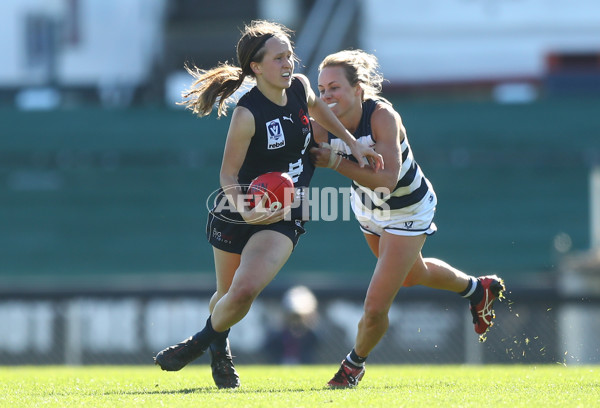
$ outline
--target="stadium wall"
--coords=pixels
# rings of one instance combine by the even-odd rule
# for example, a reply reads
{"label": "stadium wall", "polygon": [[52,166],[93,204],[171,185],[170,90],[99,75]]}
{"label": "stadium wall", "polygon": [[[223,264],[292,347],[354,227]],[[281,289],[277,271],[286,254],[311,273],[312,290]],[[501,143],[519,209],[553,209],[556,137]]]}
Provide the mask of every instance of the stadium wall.
{"label": "stadium wall", "polygon": [[[599,297],[577,298],[562,297],[558,292],[511,287],[504,302],[496,302],[496,323],[488,333],[486,342],[480,342],[473,329],[467,302],[454,294],[414,288],[402,290],[390,313],[390,329],[369,359],[370,364],[500,364],[523,363],[532,364],[557,363],[568,365],[600,363],[596,341],[600,328],[597,319],[584,327],[577,322],[584,316],[598,316],[600,306]],[[0,323],[4,329],[0,341],[0,365],[63,364],[152,364],[152,358],[158,351],[187,337],[203,326],[211,291],[194,289],[193,284],[186,290],[129,291],[125,290],[104,291],[36,293],[32,292],[4,294],[0,303]],[[286,324],[287,313],[282,303],[283,287],[275,285],[266,290],[256,302],[248,315],[232,329],[230,337],[237,364],[298,363],[335,364],[352,348],[356,331],[356,325],[361,314],[364,288],[314,290],[318,302],[317,313],[309,329],[316,334],[316,339],[310,343],[310,355],[301,360],[278,359],[274,347],[280,339],[281,330]],[[206,364],[207,358],[203,357],[196,364]]]}
{"label": "stadium wall", "polygon": [[[202,274],[212,276],[212,253],[204,237],[207,198],[218,186],[218,174],[228,120],[197,119],[187,112],[148,108],[114,110],[90,109],[31,112],[0,110],[0,121],[5,124],[0,142],[0,279],[4,285],[51,285],[78,282],[84,285],[97,277],[118,280],[118,276],[151,276]],[[554,281],[558,262],[565,253],[589,249],[588,173],[599,157],[597,140],[599,100],[563,97],[522,105],[503,105],[492,102],[395,101],[405,123],[417,159],[435,186],[439,201],[436,222],[440,230],[425,243],[424,255],[440,257],[473,274],[499,273],[511,281],[550,284]],[[302,281],[305,273],[320,271],[315,279],[360,281],[372,272],[374,261],[353,219],[325,221],[324,213],[315,214],[320,217],[308,223],[307,231],[281,275]],[[346,179],[330,171],[318,169],[314,178],[314,188],[349,187]],[[340,194],[331,205],[340,215],[349,214]]]}

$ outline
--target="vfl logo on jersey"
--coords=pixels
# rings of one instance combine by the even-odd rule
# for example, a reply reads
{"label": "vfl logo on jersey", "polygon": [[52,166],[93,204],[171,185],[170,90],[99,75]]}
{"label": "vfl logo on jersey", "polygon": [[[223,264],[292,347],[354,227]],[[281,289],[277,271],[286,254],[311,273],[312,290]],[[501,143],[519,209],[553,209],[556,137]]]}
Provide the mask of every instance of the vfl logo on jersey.
{"label": "vfl logo on jersey", "polygon": [[272,150],[281,148],[285,146],[285,138],[282,126],[279,119],[275,119],[266,123],[267,135],[267,146],[268,150]]}

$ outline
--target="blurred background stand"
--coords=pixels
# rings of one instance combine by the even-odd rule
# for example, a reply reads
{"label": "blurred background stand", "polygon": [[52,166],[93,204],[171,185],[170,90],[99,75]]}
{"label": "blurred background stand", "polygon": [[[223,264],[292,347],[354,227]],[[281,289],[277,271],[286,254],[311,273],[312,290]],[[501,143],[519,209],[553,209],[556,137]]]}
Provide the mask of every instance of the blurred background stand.
{"label": "blurred background stand", "polygon": [[265,341],[264,348],[270,363],[290,365],[315,363],[319,344],[319,323],[318,302],[313,292],[307,286],[299,285],[288,289],[283,295],[279,317],[273,312],[273,318],[270,322],[270,329]]}
{"label": "blurred background stand", "polygon": [[560,295],[567,299],[567,303],[560,309],[560,331],[567,358],[573,364],[595,364],[600,363],[600,318],[600,304],[598,300],[600,296],[600,166],[596,166],[590,172],[590,240],[592,244],[590,251],[566,256],[562,263],[559,278]]}
{"label": "blurred background stand", "polygon": [[[257,17],[278,20],[296,31],[297,71],[307,74],[316,90],[316,67],[325,54],[344,48],[360,48],[378,56],[385,79],[383,93],[401,112],[416,157],[435,187],[440,203],[435,216],[439,231],[427,241],[423,255],[446,259],[472,275],[500,274],[508,284],[507,300],[496,305],[497,320],[485,343],[477,343],[466,302],[454,294],[417,288],[402,289],[391,310],[391,328],[369,360],[373,363],[582,363],[598,361],[598,259],[599,234],[598,187],[588,188],[589,169],[600,164],[600,42],[600,3],[596,0],[553,0],[552,7],[539,0],[504,1],[326,0],[0,0],[0,270],[0,364],[151,364],[154,353],[199,328],[214,287],[213,253],[204,236],[208,197],[216,190],[229,119],[199,118],[175,107],[192,78],[182,70],[186,62],[205,69],[226,61],[235,63],[235,44],[244,25]],[[272,284],[261,295],[246,318],[231,331],[234,352],[239,363],[263,363],[273,356],[263,347],[275,315],[304,324],[281,299],[289,288],[303,284],[318,298],[317,342],[314,346],[314,361],[337,364],[352,346],[365,293],[375,262],[353,218],[336,216],[350,211],[341,201],[316,209],[300,245]],[[349,188],[349,180],[332,171],[317,170],[311,186],[316,190]]]}

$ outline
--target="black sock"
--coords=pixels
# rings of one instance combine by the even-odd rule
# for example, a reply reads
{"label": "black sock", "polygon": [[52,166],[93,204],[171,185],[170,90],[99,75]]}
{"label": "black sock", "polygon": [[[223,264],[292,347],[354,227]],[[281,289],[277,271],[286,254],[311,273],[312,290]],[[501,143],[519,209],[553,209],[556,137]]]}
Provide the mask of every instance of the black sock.
{"label": "black sock", "polygon": [[367,358],[368,357],[359,357],[356,352],[353,348],[352,351],[347,355],[346,359],[349,364],[357,368],[363,367],[365,362]]}
{"label": "black sock", "polygon": [[230,331],[230,329],[229,329],[224,332],[220,333],[219,334],[211,343],[210,346],[211,351],[224,354],[227,354],[228,350],[228,335]]}
{"label": "black sock", "polygon": [[198,343],[201,349],[204,350],[208,349],[209,345],[222,333],[217,332],[213,329],[210,315],[207,320],[206,325],[201,331],[197,333],[193,336],[193,340]]}
{"label": "black sock", "polygon": [[468,298],[471,304],[475,305],[479,303],[483,298],[484,294],[484,289],[480,281],[478,280],[474,291]]}

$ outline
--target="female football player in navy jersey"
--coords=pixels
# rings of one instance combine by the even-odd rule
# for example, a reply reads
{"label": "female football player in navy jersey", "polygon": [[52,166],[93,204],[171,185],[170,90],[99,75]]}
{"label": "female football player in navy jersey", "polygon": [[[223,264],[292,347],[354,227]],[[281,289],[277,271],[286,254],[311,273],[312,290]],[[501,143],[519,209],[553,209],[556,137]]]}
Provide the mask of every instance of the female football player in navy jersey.
{"label": "female football player in navy jersey", "polygon": [[328,384],[336,388],[356,386],[365,373],[364,364],[367,357],[387,331],[389,323],[388,312],[397,293],[402,286],[422,285],[456,292],[469,299],[476,333],[483,335],[491,325],[494,301],[504,289],[502,280],[495,275],[474,278],[438,259],[422,257],[421,251],[427,236],[437,231],[433,220],[437,199],[433,188],[414,159],[400,115],[396,112],[390,102],[379,96],[383,78],[379,72],[376,57],[361,50],[348,50],[327,56],[320,65],[318,87],[321,99],[329,105],[335,114],[360,143],[373,148],[382,155],[386,165],[382,171],[375,172],[368,168],[360,166],[345,143],[316,123],[314,127],[315,142],[326,143],[310,150],[317,167],[331,167],[352,180],[351,205],[369,247],[378,259],[366,296],[354,348],[342,362],[341,367]]}
{"label": "female football player in navy jersey", "polygon": [[[164,370],[176,372],[211,348],[213,377],[218,388],[234,388],[239,386],[239,377],[232,362],[227,337],[230,328],[247,314],[254,300],[287,261],[303,230],[302,205],[295,204],[292,209],[267,210],[260,204],[252,208],[242,203],[245,189],[252,179],[266,172],[288,172],[293,179],[296,188],[308,187],[314,170],[308,151],[312,141],[312,128],[309,115],[316,119],[324,127],[348,144],[353,154],[364,159],[376,170],[383,167],[382,157],[371,148],[357,142],[321,99],[317,98],[305,76],[293,74],[295,55],[290,40],[290,31],[280,24],[264,21],[254,21],[246,27],[237,45],[238,66],[223,64],[210,70],[188,69],[196,79],[192,88],[186,95],[186,106],[200,116],[208,115],[218,102],[218,116],[226,114],[226,101],[243,83],[246,77],[253,78],[257,83],[249,92],[242,96],[233,112],[227,136],[220,174],[221,190],[209,215],[207,225],[207,237],[213,248],[217,282],[217,288],[209,304],[210,315],[204,328],[193,336],[158,353],[154,361]],[[295,194],[302,201],[304,194]]]}

